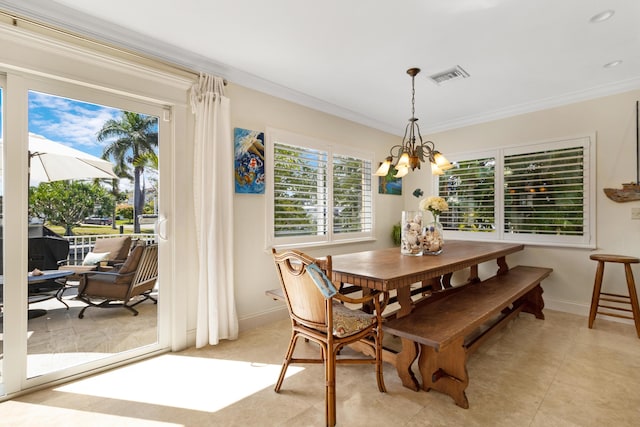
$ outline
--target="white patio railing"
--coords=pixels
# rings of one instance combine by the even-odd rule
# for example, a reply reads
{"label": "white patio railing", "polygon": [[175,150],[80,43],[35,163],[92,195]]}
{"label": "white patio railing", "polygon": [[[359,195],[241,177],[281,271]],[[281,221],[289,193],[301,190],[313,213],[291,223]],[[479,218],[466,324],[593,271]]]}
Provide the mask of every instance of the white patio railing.
{"label": "white patio railing", "polygon": [[[124,236],[120,234],[109,234],[105,235],[68,236],[60,236],[69,241],[70,245],[69,250],[69,254],[66,262],[71,265],[77,265],[81,264],[87,253],[93,249],[96,239],[113,238]],[[157,235],[153,233],[140,233],[138,234],[130,234],[133,240],[139,239],[144,240],[146,244],[157,242]]]}

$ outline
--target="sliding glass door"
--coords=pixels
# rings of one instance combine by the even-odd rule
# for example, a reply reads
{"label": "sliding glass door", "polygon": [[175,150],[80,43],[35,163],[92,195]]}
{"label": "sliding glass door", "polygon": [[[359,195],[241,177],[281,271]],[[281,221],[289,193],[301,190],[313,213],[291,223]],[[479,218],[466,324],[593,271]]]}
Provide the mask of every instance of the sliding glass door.
{"label": "sliding glass door", "polygon": [[[4,258],[4,241],[2,232],[4,228],[3,198],[4,194],[4,163],[3,128],[4,122],[3,118],[4,114],[4,88],[6,81],[5,76],[0,74],[0,278],[3,274]],[[4,346],[4,338],[0,342],[0,397],[4,394]],[[4,311],[3,308],[4,284],[4,280],[0,280],[0,310]],[[0,336],[4,336],[4,314],[0,312]]]}
{"label": "sliding glass door", "polygon": [[[2,168],[2,182],[11,184],[9,198],[0,193],[0,209],[12,210],[10,215],[2,215],[3,229],[12,231],[10,240],[4,238],[4,247],[3,314],[0,326],[11,325],[11,333],[2,335],[3,371],[12,372],[7,389],[16,391],[167,349],[167,323],[158,321],[169,310],[170,302],[162,289],[160,273],[166,274],[171,268],[165,265],[158,271],[158,255],[161,259],[169,244],[162,232],[158,235],[158,217],[167,210],[163,208],[166,192],[162,191],[162,161],[171,131],[170,117],[160,105],[79,85],[27,75],[12,75],[9,70],[4,88],[12,95],[1,104],[14,120],[2,139],[5,164],[12,166]],[[83,292],[90,280],[110,279],[123,272],[117,279],[118,286],[138,276],[124,272],[135,271],[141,261],[130,256],[136,246],[157,247],[156,260],[147,261],[155,270],[155,277],[145,277],[148,289],[130,298],[127,292],[113,294],[114,286],[103,291]]]}

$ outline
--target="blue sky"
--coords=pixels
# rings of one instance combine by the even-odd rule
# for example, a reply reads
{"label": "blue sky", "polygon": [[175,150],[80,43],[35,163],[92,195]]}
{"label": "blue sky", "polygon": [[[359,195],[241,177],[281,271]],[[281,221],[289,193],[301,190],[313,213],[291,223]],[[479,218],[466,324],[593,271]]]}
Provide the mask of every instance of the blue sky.
{"label": "blue sky", "polygon": [[117,109],[73,100],[37,92],[29,91],[29,132],[35,133],[57,142],[63,143],[77,149],[101,158],[105,142],[97,142],[96,135],[106,121],[110,119],[117,119],[121,114],[121,110]]}
{"label": "blue sky", "polygon": [[[28,119],[29,132],[38,134],[53,141],[65,144],[98,157],[102,156],[103,148],[108,142],[97,142],[96,135],[108,119],[119,119],[122,110],[109,107],[70,99],[33,91],[29,91],[29,110]],[[0,137],[2,137],[1,131],[2,127],[2,118],[0,113]],[[0,110],[2,106],[2,99],[0,95]]]}
{"label": "blue sky", "polygon": [[[102,157],[103,147],[107,145],[108,141],[98,142],[96,136],[107,120],[120,118],[122,110],[105,106],[74,100],[38,92],[29,91],[29,107],[28,120],[29,132],[37,134],[53,141],[61,143],[98,157]],[[125,187],[129,184],[126,179],[121,179],[121,187]],[[0,114],[0,139],[2,136],[2,114]],[[2,111],[2,96],[0,96],[0,111]],[[154,171],[149,171],[149,175],[153,175]]]}

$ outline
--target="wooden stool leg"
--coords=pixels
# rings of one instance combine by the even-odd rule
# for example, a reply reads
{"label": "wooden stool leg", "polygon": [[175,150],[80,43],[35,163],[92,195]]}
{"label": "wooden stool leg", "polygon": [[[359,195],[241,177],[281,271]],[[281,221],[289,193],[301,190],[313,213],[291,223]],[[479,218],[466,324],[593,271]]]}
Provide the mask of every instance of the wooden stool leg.
{"label": "wooden stool leg", "polygon": [[596,316],[599,303],[601,289],[603,277],[604,269],[604,261],[598,261],[598,264],[594,283],[592,299],[591,304],[589,317],[588,326],[591,330]]}
{"label": "wooden stool leg", "polygon": [[638,299],[634,279],[630,263],[625,263],[625,274],[629,293],[630,301],[632,307],[632,311],[636,329],[637,335],[640,339],[640,309],[638,305]]}

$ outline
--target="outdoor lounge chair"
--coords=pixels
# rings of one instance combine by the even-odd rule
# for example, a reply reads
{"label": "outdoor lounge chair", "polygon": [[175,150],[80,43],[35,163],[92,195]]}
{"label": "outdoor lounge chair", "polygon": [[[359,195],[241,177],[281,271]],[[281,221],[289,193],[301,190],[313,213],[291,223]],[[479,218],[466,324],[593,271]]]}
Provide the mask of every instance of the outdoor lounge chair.
{"label": "outdoor lounge chair", "polygon": [[135,317],[139,312],[133,307],[150,298],[156,304],[157,300],[150,295],[156,283],[158,275],[158,249],[157,244],[147,245],[135,245],[125,262],[120,267],[108,272],[93,271],[82,273],[78,290],[78,299],[89,304],[81,310],[78,317],[82,319],[87,308],[92,307],[106,308],[123,307],[131,311]]}
{"label": "outdoor lounge chair", "polygon": [[84,258],[82,265],[68,265],[70,264],[59,265],[58,269],[74,271],[74,275],[68,277],[67,280],[74,281],[80,280],[80,275],[85,272],[97,270],[101,261],[106,262],[108,266],[112,267],[118,264],[124,263],[128,255],[132,243],[131,236],[121,236],[123,237],[105,238],[96,239],[94,246],[90,252]]}

